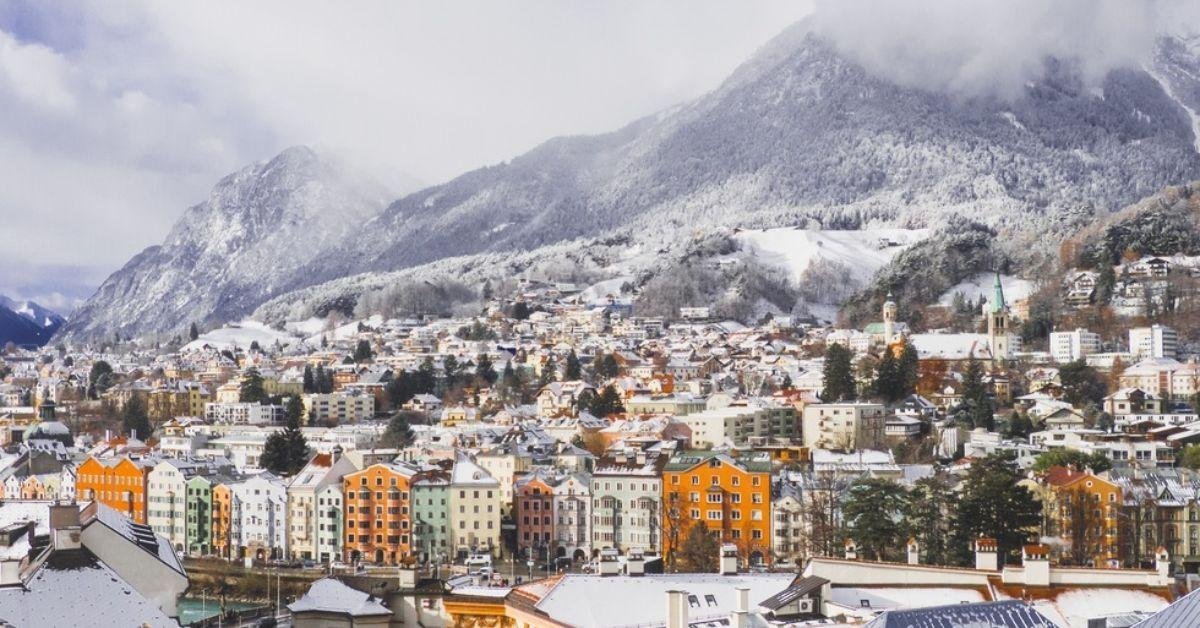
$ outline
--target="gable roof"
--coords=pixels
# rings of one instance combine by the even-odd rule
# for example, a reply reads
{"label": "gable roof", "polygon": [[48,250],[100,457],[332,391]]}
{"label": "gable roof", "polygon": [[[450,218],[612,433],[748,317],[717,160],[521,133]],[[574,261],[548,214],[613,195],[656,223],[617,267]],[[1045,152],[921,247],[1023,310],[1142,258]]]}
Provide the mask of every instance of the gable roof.
{"label": "gable roof", "polygon": [[347,615],[351,617],[392,616],[392,611],[385,607],[373,596],[355,589],[334,578],[324,578],[313,583],[305,594],[298,600],[288,605],[288,609],[294,613],[301,612],[323,612]]}
{"label": "gable roof", "polygon": [[987,626],[991,628],[1057,628],[1055,623],[1030,606],[1019,600],[1006,600],[997,602],[986,602],[886,611],[868,624],[866,628],[949,628],[955,626]]}

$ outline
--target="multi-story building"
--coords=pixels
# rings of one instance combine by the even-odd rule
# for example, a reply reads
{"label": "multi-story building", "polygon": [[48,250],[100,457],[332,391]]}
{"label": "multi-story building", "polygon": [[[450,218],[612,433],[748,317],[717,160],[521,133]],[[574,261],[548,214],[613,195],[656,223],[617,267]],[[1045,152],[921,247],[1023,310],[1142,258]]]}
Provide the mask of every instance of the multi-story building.
{"label": "multi-story building", "polygon": [[238,557],[252,557],[258,559],[277,559],[287,556],[287,503],[286,486],[281,479],[269,473],[265,472],[248,479],[230,484],[230,519],[229,538],[231,547]]}
{"label": "multi-story building", "polygon": [[331,453],[323,453],[314,455],[307,465],[292,478],[287,487],[289,550],[293,559],[316,559],[319,555],[317,532],[319,523],[317,519],[317,494],[326,486],[332,484],[341,485],[344,475],[358,471],[351,459],[344,457],[340,448],[336,446]]}
{"label": "multi-story building", "polygon": [[229,480],[216,483],[211,490],[211,550],[214,555],[228,559],[235,558],[234,547],[232,536],[232,505],[233,499],[231,487],[238,480]]}
{"label": "multi-story building", "polygon": [[353,423],[368,420],[374,417],[375,409],[375,398],[368,394],[337,393],[323,394],[307,394],[302,397],[305,410],[310,424],[336,424]]}
{"label": "multi-story building", "polygon": [[690,428],[692,446],[696,448],[711,448],[724,445],[745,445],[756,441],[768,442],[775,439],[800,439],[800,424],[794,406],[787,404],[735,404],[719,408],[711,409],[682,416],[680,420]]}
{"label": "multi-story building", "polygon": [[1117,484],[1091,473],[1074,471],[1054,466],[1046,476],[1043,510],[1046,521],[1046,535],[1063,539],[1062,551],[1067,554],[1082,552],[1081,556],[1070,556],[1073,562],[1080,565],[1120,567],[1119,539],[1123,500],[1121,488]]}
{"label": "multi-story building", "polygon": [[344,500],[341,482],[327,485],[317,491],[315,515],[316,523],[316,559],[323,563],[327,563],[339,559],[343,556],[344,523]]}
{"label": "multi-story building", "polygon": [[204,416],[207,421],[213,424],[228,425],[269,425],[282,424],[285,419],[285,410],[282,405],[241,402],[211,402],[205,404]]}
{"label": "multi-story building", "polygon": [[210,463],[171,458],[167,458],[155,465],[147,475],[146,489],[147,511],[147,524],[156,532],[167,538],[177,552],[184,552],[190,544],[187,534],[188,530],[188,492],[189,480],[194,477],[215,475],[217,469]]}
{"label": "multi-story building", "polygon": [[668,456],[637,450],[604,457],[598,460],[591,481],[592,505],[592,548],[613,547],[622,551],[639,550],[645,553],[655,553],[661,550],[661,525],[662,471],[668,460]]}
{"label": "multi-story building", "polygon": [[703,524],[723,542],[735,544],[742,558],[754,565],[771,561],[771,504],[770,459],[766,453],[736,458],[724,453],[708,451],[687,451],[673,455],[663,470],[663,542],[664,554],[669,562],[692,525]]}
{"label": "multi-story building", "polygon": [[1073,331],[1051,332],[1049,338],[1049,348],[1052,358],[1056,361],[1063,364],[1082,359],[1089,355],[1101,352],[1101,340],[1100,335],[1082,328],[1078,328]]}
{"label": "multi-story building", "polygon": [[1135,359],[1156,358],[1176,358],[1178,347],[1178,334],[1174,329],[1160,325],[1153,325],[1149,327],[1133,328],[1129,330],[1129,350]]}
{"label": "multi-story building", "polygon": [[196,474],[186,482],[186,547],[188,555],[197,556],[207,556],[214,552],[213,543],[213,526],[216,515],[213,506],[213,488],[218,483],[230,480],[225,477]]}
{"label": "multi-story building", "polygon": [[103,458],[90,457],[79,466],[76,481],[77,500],[95,500],[126,515],[136,523],[146,524],[146,487],[147,477],[157,460],[121,458]]}
{"label": "multi-story building", "polygon": [[414,552],[420,562],[441,561],[451,556],[450,547],[451,538],[450,519],[450,474],[441,470],[421,472],[414,481],[412,487],[412,501],[414,536]]}
{"label": "multi-story building", "polygon": [[411,482],[419,469],[401,463],[376,463],[356,472],[346,474],[342,480],[345,529],[343,553],[347,560],[394,565],[410,557],[412,550]]}
{"label": "multi-story building", "polygon": [[845,450],[879,448],[884,442],[886,418],[886,409],[883,404],[866,402],[807,404],[803,412],[803,437],[804,445],[815,449],[836,449]]}
{"label": "multi-story building", "polygon": [[480,466],[469,460],[459,459],[451,472],[450,498],[451,550],[457,556],[464,556],[472,552],[496,552],[500,547],[500,487],[498,482]]}
{"label": "multi-story building", "polygon": [[203,383],[191,381],[168,380],[161,383],[150,391],[147,402],[147,413],[153,421],[164,422],[182,416],[203,416],[206,403],[212,400],[212,395]]}

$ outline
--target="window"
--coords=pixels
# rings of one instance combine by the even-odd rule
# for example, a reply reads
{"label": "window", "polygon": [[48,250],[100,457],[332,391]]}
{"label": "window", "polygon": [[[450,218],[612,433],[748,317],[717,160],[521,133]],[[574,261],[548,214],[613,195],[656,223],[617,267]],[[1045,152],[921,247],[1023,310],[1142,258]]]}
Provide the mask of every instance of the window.
{"label": "window", "polygon": [[719,510],[707,510],[707,518],[710,520],[722,520],[722,512]]}

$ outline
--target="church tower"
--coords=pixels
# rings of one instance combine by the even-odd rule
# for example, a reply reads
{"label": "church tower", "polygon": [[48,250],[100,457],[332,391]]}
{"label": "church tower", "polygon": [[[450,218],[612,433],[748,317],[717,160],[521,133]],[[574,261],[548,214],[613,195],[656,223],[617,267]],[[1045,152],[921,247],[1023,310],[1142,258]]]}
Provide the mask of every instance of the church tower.
{"label": "church tower", "polygon": [[883,326],[883,339],[885,346],[889,346],[897,340],[895,330],[895,326],[898,308],[890,291],[882,308]]}
{"label": "church tower", "polygon": [[1012,351],[1008,310],[1004,298],[1000,275],[997,271],[995,277],[992,296],[986,304],[984,313],[987,319],[988,341],[993,361],[997,362],[1007,360],[1012,357]]}

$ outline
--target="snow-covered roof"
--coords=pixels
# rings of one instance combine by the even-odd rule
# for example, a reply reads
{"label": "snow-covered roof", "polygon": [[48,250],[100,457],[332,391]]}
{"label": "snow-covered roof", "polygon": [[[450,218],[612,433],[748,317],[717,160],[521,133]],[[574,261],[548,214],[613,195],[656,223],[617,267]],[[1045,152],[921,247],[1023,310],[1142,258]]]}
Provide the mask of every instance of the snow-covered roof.
{"label": "snow-covered roof", "polygon": [[662,610],[669,590],[682,590],[695,599],[689,611],[689,617],[694,620],[709,616],[727,618],[736,607],[736,587],[750,588],[751,605],[770,598],[790,586],[796,575],[792,573],[762,573],[730,575],[692,573],[688,574],[648,574],[642,577],[566,574],[537,602],[536,607],[555,621],[574,626],[589,627],[656,624],[663,622]]}
{"label": "snow-covered roof", "polygon": [[335,578],[324,578],[313,583],[303,597],[287,606],[293,613],[306,612],[323,612],[341,614],[357,617],[392,615],[391,610],[381,604],[375,597],[350,587]]}

